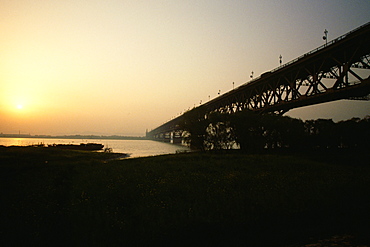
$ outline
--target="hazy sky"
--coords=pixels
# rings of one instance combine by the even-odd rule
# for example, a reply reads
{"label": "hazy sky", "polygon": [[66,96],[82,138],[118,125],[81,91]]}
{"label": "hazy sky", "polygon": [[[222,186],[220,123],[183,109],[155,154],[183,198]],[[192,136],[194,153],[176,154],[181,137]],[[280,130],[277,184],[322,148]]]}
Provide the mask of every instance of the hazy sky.
{"label": "hazy sky", "polygon": [[[144,135],[146,129],[152,129],[182,112],[217,96],[218,91],[225,92],[231,90],[234,82],[236,87],[248,81],[252,70],[255,77],[279,66],[279,55],[283,55],[283,64],[323,44],[323,32],[327,28],[329,41],[370,21],[370,0],[364,0],[162,0],[62,0],[0,0],[0,133],[58,134]],[[303,119],[321,118],[345,119],[370,115],[370,102],[342,101],[318,106],[294,110],[286,114]]]}

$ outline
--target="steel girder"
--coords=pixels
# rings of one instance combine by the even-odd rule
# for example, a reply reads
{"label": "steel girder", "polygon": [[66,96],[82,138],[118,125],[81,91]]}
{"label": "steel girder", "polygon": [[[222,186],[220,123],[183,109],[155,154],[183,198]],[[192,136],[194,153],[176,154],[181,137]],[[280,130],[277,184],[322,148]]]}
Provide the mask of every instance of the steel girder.
{"label": "steel girder", "polygon": [[[294,108],[342,99],[369,99],[370,89],[370,22],[361,27],[346,34],[302,56],[269,72],[264,73],[259,77],[200,106],[194,109],[198,111],[199,118],[207,118],[207,115],[213,112],[228,113],[230,114],[247,109],[259,112],[276,112],[282,114]],[[179,129],[179,124],[183,119],[183,115],[168,122],[149,132],[149,136],[157,135],[161,133],[165,133]]]}
{"label": "steel girder", "polygon": [[273,111],[283,113],[293,108],[336,100],[341,99],[359,98],[366,99],[370,91],[369,79],[370,59],[370,25],[366,25],[362,29],[347,35],[343,38],[334,41],[331,45],[316,49],[315,52],[311,52],[302,56],[293,63],[287,65],[270,72],[264,73],[257,79],[225,94],[201,107],[207,107],[208,112],[217,111],[223,113],[233,113],[247,109],[254,111],[267,112]]}

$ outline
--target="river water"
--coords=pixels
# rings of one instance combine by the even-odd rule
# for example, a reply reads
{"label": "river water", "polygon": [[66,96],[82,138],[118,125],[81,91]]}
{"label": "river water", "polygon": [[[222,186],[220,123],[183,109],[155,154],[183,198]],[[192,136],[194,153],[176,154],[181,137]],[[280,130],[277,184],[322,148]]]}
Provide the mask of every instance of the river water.
{"label": "river water", "polygon": [[0,138],[0,145],[7,146],[25,146],[39,144],[70,144],[91,143],[99,143],[104,145],[104,148],[112,148],[113,152],[118,153],[129,153],[131,158],[153,156],[167,154],[172,154],[178,152],[182,152],[191,151],[188,147],[172,144],[147,140],[123,140],[101,139],[69,139],[47,138]]}

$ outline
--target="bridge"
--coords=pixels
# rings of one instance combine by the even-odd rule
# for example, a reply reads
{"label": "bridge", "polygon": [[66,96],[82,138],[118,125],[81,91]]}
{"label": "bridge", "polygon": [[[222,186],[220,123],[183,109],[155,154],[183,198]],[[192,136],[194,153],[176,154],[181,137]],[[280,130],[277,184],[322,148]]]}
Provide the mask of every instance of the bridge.
{"label": "bridge", "polygon": [[[279,67],[264,73],[260,76],[198,107],[199,112],[204,116],[213,112],[228,113],[230,114],[247,109],[261,113],[272,112],[283,114],[291,109],[311,105],[343,99],[370,100],[370,22],[364,25],[329,42]],[[147,137],[154,140],[176,143],[181,142],[182,131],[179,125],[185,117],[181,115],[148,132]]]}

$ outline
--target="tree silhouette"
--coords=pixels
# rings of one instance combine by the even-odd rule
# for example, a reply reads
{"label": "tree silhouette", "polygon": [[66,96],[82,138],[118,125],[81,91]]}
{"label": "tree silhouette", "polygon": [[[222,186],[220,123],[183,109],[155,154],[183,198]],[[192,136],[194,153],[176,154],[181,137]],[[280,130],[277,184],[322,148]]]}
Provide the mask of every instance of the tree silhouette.
{"label": "tree silhouette", "polygon": [[204,140],[205,142],[206,128],[208,127],[209,123],[208,119],[205,118],[205,114],[201,111],[196,108],[193,109],[185,113],[184,113],[182,122],[180,124],[180,128],[186,133],[182,134],[184,135],[184,141],[189,145],[191,149],[204,151],[205,149]]}
{"label": "tree silhouette", "polygon": [[339,139],[339,143],[338,145],[342,148],[369,148],[370,146],[369,139],[370,141],[370,116],[368,116],[363,119],[357,118],[353,118],[345,121],[341,121],[337,123],[337,127]]}
{"label": "tree silhouette", "polygon": [[210,150],[214,149],[215,150],[227,149],[231,149],[235,143],[235,133],[230,121],[230,114],[223,114],[215,112],[209,115],[209,124],[207,128],[206,127],[205,149]]}
{"label": "tree silhouette", "polygon": [[265,142],[263,135],[264,130],[261,119],[261,115],[258,114],[249,110],[243,110],[245,111],[238,112],[232,115],[231,121],[234,129],[235,135],[235,142],[239,145],[241,150],[246,151],[254,151],[259,150],[264,148]]}
{"label": "tree silhouette", "polygon": [[305,121],[305,131],[308,136],[307,138],[308,144],[310,148],[318,148],[323,149],[334,148],[338,147],[338,137],[336,129],[336,125],[332,119],[319,119],[315,120],[309,120]]}
{"label": "tree silhouette", "polygon": [[231,149],[237,144],[242,151],[253,152],[269,149],[309,150],[320,149],[324,150],[328,149],[349,148],[366,149],[370,148],[369,137],[370,139],[370,117],[368,116],[363,119],[358,118],[354,118],[336,123],[331,119],[326,119],[308,120],[304,121],[286,116],[276,115],[271,113],[263,114],[259,114],[250,110],[246,110],[232,114],[214,112],[206,115],[204,108],[195,108],[185,113],[180,127],[184,130],[183,135],[185,142],[193,149],[204,151],[211,150]]}

